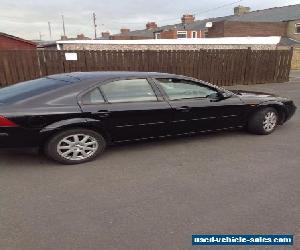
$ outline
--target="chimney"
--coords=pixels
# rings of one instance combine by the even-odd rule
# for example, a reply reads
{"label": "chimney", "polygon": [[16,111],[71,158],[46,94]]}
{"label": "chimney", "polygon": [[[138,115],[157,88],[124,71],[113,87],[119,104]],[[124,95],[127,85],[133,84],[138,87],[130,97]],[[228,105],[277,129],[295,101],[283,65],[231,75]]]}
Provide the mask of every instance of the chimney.
{"label": "chimney", "polygon": [[102,34],[102,38],[109,38],[110,34],[111,33],[107,31],[105,32],[100,33]]}
{"label": "chimney", "polygon": [[121,28],[120,30],[121,34],[125,34],[131,31],[129,30],[131,29],[125,28]]}
{"label": "chimney", "polygon": [[181,19],[183,25],[184,24],[189,24],[194,22],[195,20],[195,19],[194,15],[188,14],[184,14]]}
{"label": "chimney", "polygon": [[85,40],[86,38],[84,34],[78,34],[77,36],[77,40]]}
{"label": "chimney", "polygon": [[148,22],[146,25],[146,29],[148,30],[157,28],[157,26],[156,22]]}
{"label": "chimney", "polygon": [[234,15],[238,15],[237,16],[245,14],[250,12],[250,7],[247,7],[239,5],[240,6],[235,7],[234,10]]}
{"label": "chimney", "polygon": [[62,35],[61,38],[61,40],[68,40],[68,37],[66,35]]}

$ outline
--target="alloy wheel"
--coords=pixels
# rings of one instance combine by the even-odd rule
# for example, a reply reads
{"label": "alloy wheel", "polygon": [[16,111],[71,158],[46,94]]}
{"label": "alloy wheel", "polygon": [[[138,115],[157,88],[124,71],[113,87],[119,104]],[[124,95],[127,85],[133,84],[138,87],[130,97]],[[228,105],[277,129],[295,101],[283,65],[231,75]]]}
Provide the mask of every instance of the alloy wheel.
{"label": "alloy wheel", "polygon": [[267,112],[264,118],[263,123],[263,127],[266,132],[268,132],[272,131],[275,127],[277,123],[277,114],[276,116],[275,112],[269,111],[271,112]]}
{"label": "alloy wheel", "polygon": [[93,137],[91,135],[81,134],[75,134],[73,135],[69,135],[60,140],[57,145],[57,151],[60,156],[64,158],[69,160],[76,161],[83,160],[88,158],[95,154],[99,146],[97,140]]}

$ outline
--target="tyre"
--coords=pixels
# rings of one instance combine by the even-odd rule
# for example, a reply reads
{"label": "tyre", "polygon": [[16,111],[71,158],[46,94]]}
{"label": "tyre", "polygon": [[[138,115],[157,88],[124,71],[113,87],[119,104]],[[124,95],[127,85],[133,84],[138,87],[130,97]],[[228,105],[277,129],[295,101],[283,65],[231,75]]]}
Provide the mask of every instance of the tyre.
{"label": "tyre", "polygon": [[275,130],[278,123],[279,118],[278,113],[275,109],[271,107],[267,107],[259,110],[253,115],[252,116],[248,122],[248,131],[252,133],[257,134],[264,135],[272,133]]}
{"label": "tyre", "polygon": [[69,130],[66,130],[56,134],[46,143],[45,148],[45,152],[47,156],[54,160],[64,164],[78,164],[89,161],[93,159],[98,155],[103,152],[106,146],[106,142],[103,136],[96,132],[92,130],[86,129],[73,129]]}

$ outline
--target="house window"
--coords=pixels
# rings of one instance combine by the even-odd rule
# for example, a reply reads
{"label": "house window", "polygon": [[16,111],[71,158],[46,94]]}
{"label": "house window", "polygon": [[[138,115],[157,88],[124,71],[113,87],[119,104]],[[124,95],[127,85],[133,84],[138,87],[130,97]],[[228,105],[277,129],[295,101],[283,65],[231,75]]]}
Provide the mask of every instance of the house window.
{"label": "house window", "polygon": [[300,34],[300,23],[296,23],[295,26],[295,32],[296,34]]}
{"label": "house window", "polygon": [[177,38],[187,38],[187,31],[177,31]]}
{"label": "house window", "polygon": [[192,38],[197,38],[197,31],[192,31]]}
{"label": "house window", "polygon": [[161,38],[161,34],[159,33],[155,33],[155,39],[160,39]]}
{"label": "house window", "polygon": [[208,30],[205,30],[204,33],[204,37],[207,38],[208,36]]}

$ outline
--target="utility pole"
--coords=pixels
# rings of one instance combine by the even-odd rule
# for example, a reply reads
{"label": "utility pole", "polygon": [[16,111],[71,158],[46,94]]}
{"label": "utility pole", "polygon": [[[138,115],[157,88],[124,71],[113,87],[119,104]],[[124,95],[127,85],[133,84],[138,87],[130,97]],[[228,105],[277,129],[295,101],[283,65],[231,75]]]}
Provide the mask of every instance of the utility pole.
{"label": "utility pole", "polygon": [[95,39],[97,38],[97,34],[96,27],[97,29],[96,20],[96,15],[97,14],[93,13],[93,21],[94,31]]}
{"label": "utility pole", "polygon": [[63,35],[66,36],[65,27],[64,19],[64,15],[62,15],[62,19],[63,31]]}
{"label": "utility pole", "polygon": [[52,36],[51,25],[50,21],[48,21],[49,34],[50,40],[52,40]]}

